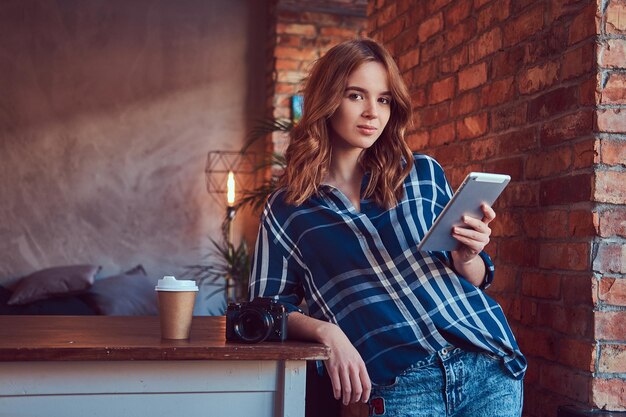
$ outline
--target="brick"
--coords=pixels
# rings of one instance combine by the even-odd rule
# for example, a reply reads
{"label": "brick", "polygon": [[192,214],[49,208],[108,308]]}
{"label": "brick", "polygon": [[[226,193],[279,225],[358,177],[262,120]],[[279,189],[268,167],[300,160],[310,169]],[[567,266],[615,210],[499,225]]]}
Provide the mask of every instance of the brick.
{"label": "brick", "polygon": [[622,113],[620,109],[607,109],[605,110],[598,110],[597,115],[597,122],[599,132],[618,133],[626,133],[626,115]]}
{"label": "brick", "polygon": [[590,386],[592,379],[590,375],[559,365],[545,363],[541,368],[540,385],[552,391],[560,394],[575,401],[584,402],[588,401]]}
{"label": "brick", "polygon": [[457,137],[462,140],[471,138],[475,138],[484,135],[488,130],[488,113],[482,113],[480,114],[466,117],[462,120],[457,121],[456,126],[457,133]]}
{"label": "brick", "polygon": [[491,73],[490,78],[497,78],[509,76],[517,74],[520,68],[524,66],[524,62],[525,50],[523,45],[515,45],[513,47],[498,54],[494,55],[491,67]]}
{"label": "brick", "polygon": [[553,210],[543,209],[539,211],[525,212],[523,218],[523,225],[525,233],[529,237],[535,238],[539,237],[552,239],[559,238],[564,238],[568,236],[567,221],[568,213],[564,210]]}
{"label": "brick", "polygon": [[514,96],[515,92],[514,77],[509,77],[500,80],[494,81],[482,88],[480,95],[481,101],[481,106],[486,107],[500,104],[504,104],[510,101]]}
{"label": "brick", "polygon": [[568,215],[568,235],[571,237],[595,237],[598,233],[599,226],[597,213],[594,213],[587,210],[571,210]]}
{"label": "brick", "polygon": [[572,165],[572,151],[570,147],[562,146],[558,148],[547,150],[542,150],[538,153],[530,154],[528,157],[525,168],[526,177],[529,179],[538,179],[564,173],[568,171]]}
{"label": "brick", "polygon": [[580,14],[574,18],[572,22],[569,26],[569,44],[571,45],[596,35],[596,3],[589,3],[589,5],[581,10]]}
{"label": "brick", "polygon": [[417,66],[420,62],[420,48],[415,49],[411,50],[399,57],[398,62],[399,69],[403,72],[411,69]]}
{"label": "brick", "polygon": [[452,2],[452,0],[432,0],[428,2],[428,4],[430,13],[433,13],[441,9],[445,6]]}
{"label": "brick", "polygon": [[552,332],[540,329],[536,327],[531,328],[521,327],[516,329],[517,340],[521,350],[526,355],[532,357],[538,357],[553,361],[557,360],[558,354],[558,345],[559,337]]}
{"label": "brick", "polygon": [[626,273],[626,244],[612,243],[598,243],[596,249],[593,261],[593,270],[600,273]]}
{"label": "brick", "polygon": [[399,18],[395,20],[383,27],[382,31],[382,35],[383,43],[386,43],[397,36],[403,31],[405,23],[404,19]]}
{"label": "brick", "polygon": [[300,61],[289,60],[283,59],[277,59],[275,65],[275,69],[279,71],[287,70],[288,71],[298,70],[300,67]]}
{"label": "brick", "polygon": [[607,33],[614,34],[621,34],[626,33],[626,1],[622,0],[612,0],[608,5],[606,12],[606,24],[605,29]]}
{"label": "brick", "polygon": [[413,87],[426,85],[430,83],[436,79],[438,75],[437,64],[434,60],[427,63],[424,63],[413,70]]}
{"label": "brick", "polygon": [[581,136],[590,135],[593,131],[593,109],[584,109],[574,113],[546,122],[541,126],[540,135],[541,144],[548,146],[554,145],[577,138]]}
{"label": "brick", "polygon": [[440,12],[429,18],[425,21],[419,25],[418,32],[418,37],[420,42],[423,43],[431,37],[439,32],[443,29],[444,22],[442,13]]}
{"label": "brick", "polygon": [[315,36],[317,33],[317,29],[315,25],[309,24],[299,24],[293,23],[289,24],[279,23],[276,26],[276,30],[277,34],[284,34],[299,35],[311,37]]}
{"label": "brick", "polygon": [[540,244],[539,267],[543,269],[555,269],[577,271],[582,271],[589,268],[590,249],[590,245],[586,243],[566,242],[568,243],[544,243]]}
{"label": "brick", "polygon": [[424,44],[423,44],[421,49],[422,61],[428,61],[441,55],[447,51],[445,46],[446,42],[444,35],[439,35],[432,38]]}
{"label": "brick", "polygon": [[442,103],[442,104],[435,106],[428,107],[422,110],[422,126],[431,126],[447,121],[449,114],[449,105],[446,103]]}
{"label": "brick", "polygon": [[[626,306],[626,279],[620,278],[603,277],[599,282],[598,291],[598,299],[603,302],[610,305]],[[623,252],[622,259],[626,255],[626,251]]]}
{"label": "brick", "polygon": [[415,49],[419,49],[420,45],[417,34],[417,26],[412,26],[403,31],[394,41],[394,45],[397,45],[397,50],[401,53]]}
{"label": "brick", "polygon": [[501,49],[502,45],[502,34],[500,28],[497,27],[481,35],[474,41],[469,44],[469,62],[473,63],[480,60],[485,57],[494,53]]}
{"label": "brick", "polygon": [[413,108],[422,107],[426,105],[427,103],[427,99],[426,92],[424,88],[420,88],[411,92],[411,99]]}
{"label": "brick", "polygon": [[599,311],[595,313],[595,331],[594,336],[596,340],[624,340],[624,335],[626,335],[626,311]]}
{"label": "brick", "polygon": [[539,66],[531,67],[520,74],[518,88],[521,94],[529,94],[543,90],[552,85],[558,80],[559,63],[552,61]]}
{"label": "brick", "polygon": [[466,45],[455,52],[445,55],[440,58],[440,69],[441,73],[445,74],[449,73],[456,72],[462,67],[468,63],[468,50]]}
{"label": "brick", "polygon": [[540,203],[545,206],[549,205],[566,204],[580,202],[587,202],[591,200],[592,190],[592,179],[591,174],[581,174],[561,177],[542,181],[540,187]]}
{"label": "brick", "polygon": [[531,299],[525,298],[520,298],[519,302],[520,304],[520,317],[519,319],[522,324],[529,326],[537,326],[539,320],[538,313],[539,302]]}
{"label": "brick", "polygon": [[427,148],[429,141],[429,133],[423,131],[421,132],[416,132],[409,135],[406,140],[409,147],[412,151],[416,151],[421,150]]}
{"label": "brick", "polygon": [[600,104],[626,104],[626,74],[620,73],[612,73],[608,75],[606,83],[604,87],[600,92]]}
{"label": "brick", "polygon": [[523,409],[523,416],[542,417],[552,417],[557,416],[559,407],[565,404],[571,403],[571,399],[564,397],[559,394],[546,389],[540,386],[538,382],[532,383],[527,383],[525,377],[525,384],[524,393],[525,401]]}
{"label": "brick", "polygon": [[277,46],[275,49],[274,56],[278,59],[304,60],[315,60],[318,56],[318,51],[311,49],[302,49],[290,47]]}
{"label": "brick", "polygon": [[601,144],[600,161],[604,164],[614,166],[626,166],[626,141],[614,140],[609,139],[605,139],[600,142]]}
{"label": "brick", "polygon": [[474,19],[468,19],[450,29],[446,33],[446,47],[449,51],[473,38],[476,31],[476,23]]}
{"label": "brick", "polygon": [[433,83],[429,91],[429,104],[436,104],[446,100],[450,99],[454,96],[456,83],[455,82],[455,76],[452,76],[439,80]]}
{"label": "brick", "polygon": [[454,117],[471,113],[479,109],[480,106],[479,101],[479,95],[475,92],[471,92],[454,97],[451,103],[450,108],[450,115]]}
{"label": "brick", "polygon": [[355,32],[353,28],[329,27],[322,27],[320,30],[320,35],[322,36],[339,37],[337,38],[351,39],[355,37]]}
{"label": "brick", "polygon": [[496,137],[491,137],[484,139],[478,140],[474,140],[470,142],[470,154],[474,160],[478,161],[489,160],[501,154],[501,144]]}
{"label": "brick", "polygon": [[590,168],[596,164],[598,160],[598,149],[600,141],[592,137],[591,139],[575,143],[573,146],[573,164],[572,168],[575,169]]}
{"label": "brick", "polygon": [[527,102],[519,102],[505,107],[496,109],[492,111],[492,129],[495,131],[505,130],[514,127],[520,126],[524,124],[527,118]]}
{"label": "brick", "polygon": [[493,283],[489,288],[489,293],[516,293],[516,285],[518,269],[513,267],[502,265],[497,265]]}
{"label": "brick", "polygon": [[626,344],[600,344],[599,372],[606,373],[626,373]]}
{"label": "brick", "polygon": [[397,16],[396,3],[391,3],[390,5],[385,7],[381,9],[376,20],[378,27],[382,27],[388,23]]}
{"label": "brick", "polygon": [[558,24],[552,26],[547,29],[536,34],[531,42],[527,42],[523,44],[524,52],[524,63],[530,65],[536,65],[543,62],[554,59],[562,55],[568,48],[568,39],[567,26]]}
{"label": "brick", "polygon": [[623,206],[614,207],[600,212],[599,217],[599,232],[600,236],[605,237],[617,236],[620,237],[626,237],[626,207],[622,205]]}
{"label": "brick", "polygon": [[508,207],[533,207],[538,204],[539,196],[539,184],[530,182],[519,182],[509,185],[500,198],[502,200],[502,204]]}
{"label": "brick", "polygon": [[448,144],[454,142],[456,135],[455,124],[452,122],[442,126],[432,129],[430,133],[430,142],[429,142],[431,146],[439,146]]}
{"label": "brick", "polygon": [[460,71],[458,74],[459,91],[465,91],[479,86],[485,83],[487,79],[487,66],[484,62],[472,66]]}
{"label": "brick", "polygon": [[527,39],[541,30],[544,24],[543,20],[544,18],[545,5],[542,4],[532,8],[512,21],[507,22],[504,28],[504,46],[510,46],[521,43],[521,41]]}
{"label": "brick", "polygon": [[598,171],[596,174],[596,179],[594,197],[594,201],[601,202],[619,204],[623,204],[626,199],[626,172],[614,171]]}
{"label": "brick", "polygon": [[540,325],[547,325],[556,331],[571,336],[593,338],[594,316],[591,306],[574,307],[565,305],[563,306],[553,303],[542,302],[538,304],[538,316],[541,321]]}
{"label": "brick", "polygon": [[481,8],[483,6],[493,0],[474,0],[474,8],[477,9]]}
{"label": "brick", "polygon": [[445,20],[446,27],[451,27],[457,24],[462,21],[469,16],[472,10],[473,4],[473,0],[456,0],[450,8],[447,9],[444,16]]}
{"label": "brick", "polygon": [[477,26],[478,32],[481,32],[497,23],[502,21],[509,17],[509,10],[510,0],[503,0],[494,2],[479,12],[477,18]]}
{"label": "brick", "polygon": [[584,371],[593,372],[595,369],[596,348],[593,342],[589,340],[568,338],[563,337],[560,341],[558,348],[559,349],[558,362],[565,365]]}
{"label": "brick", "polygon": [[530,101],[528,105],[528,112],[527,117],[528,121],[535,121],[547,118],[577,107],[578,106],[577,89],[574,85],[574,87],[565,87],[550,91]]}
{"label": "brick", "polygon": [[601,67],[616,68],[623,68],[626,61],[626,39],[610,39],[598,46],[599,60],[598,60]]}
{"label": "brick", "polygon": [[518,236],[522,233],[521,224],[521,217],[520,213],[507,211],[500,212],[498,210],[496,220],[491,223],[490,226],[492,230],[491,237],[511,237]]}
{"label": "brick", "polygon": [[[446,146],[433,149],[431,153],[434,158],[442,164],[442,166],[452,166],[459,161],[467,159],[468,152],[466,143],[453,143]],[[451,175],[450,179],[454,185],[457,178]]]}
{"label": "brick", "polygon": [[569,51],[563,55],[561,61],[562,61],[560,77],[562,81],[563,81],[586,74],[590,74],[594,72],[595,66],[595,56],[594,43],[588,42],[580,47],[573,50]]}
{"label": "brick", "polygon": [[626,380],[618,378],[608,379],[598,377],[593,379],[592,384],[592,388],[591,399],[592,405],[598,408],[617,411],[626,411]]}
{"label": "brick", "polygon": [[560,298],[561,286],[561,277],[559,274],[551,272],[523,272],[521,276],[522,288],[522,293],[524,296],[556,300]]}
{"label": "brick", "polygon": [[414,24],[422,21],[431,14],[428,10],[428,4],[425,2],[417,2],[410,0],[410,6],[408,12],[408,20]]}
{"label": "brick", "polygon": [[591,76],[589,76],[586,81],[580,82],[579,87],[579,100],[581,106],[586,106],[595,107],[597,102],[600,100],[595,97],[599,96],[596,90],[597,81],[595,75]]}
{"label": "brick", "polygon": [[524,239],[516,238],[503,240],[499,245],[499,256],[501,260],[507,264],[513,264],[519,266],[536,267],[539,257],[539,246],[534,242]]}
{"label": "brick", "polygon": [[278,36],[277,37],[277,45],[288,47],[300,48],[302,47],[303,39],[301,36],[291,35],[280,35]]}
{"label": "brick", "polygon": [[277,73],[277,77],[276,81],[279,83],[286,83],[297,84],[303,81],[306,75],[304,72],[298,71],[281,71]]}
{"label": "brick", "polygon": [[[523,177],[523,156],[512,156],[514,157],[503,158],[495,160],[491,160],[487,161],[483,164],[484,171],[489,172],[499,173],[506,174],[512,177],[513,180],[515,180]],[[498,199],[496,204],[500,204],[502,202]]]}
{"label": "brick", "polygon": [[594,283],[596,282],[596,278],[588,271],[584,271],[583,273],[571,272],[562,274],[561,283],[561,287],[563,303],[573,306],[579,305],[581,306],[592,305],[594,301]]}

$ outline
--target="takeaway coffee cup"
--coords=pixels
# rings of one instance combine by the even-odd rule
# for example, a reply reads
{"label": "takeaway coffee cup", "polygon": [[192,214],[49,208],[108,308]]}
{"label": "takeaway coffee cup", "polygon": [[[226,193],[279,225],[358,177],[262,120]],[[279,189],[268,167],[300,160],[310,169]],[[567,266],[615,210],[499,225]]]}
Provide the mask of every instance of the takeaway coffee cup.
{"label": "takeaway coffee cup", "polygon": [[178,280],[173,276],[164,276],[163,279],[159,280],[155,289],[158,295],[158,299],[161,333],[162,339],[185,339],[189,338],[191,324],[195,299],[198,288],[194,280]]}

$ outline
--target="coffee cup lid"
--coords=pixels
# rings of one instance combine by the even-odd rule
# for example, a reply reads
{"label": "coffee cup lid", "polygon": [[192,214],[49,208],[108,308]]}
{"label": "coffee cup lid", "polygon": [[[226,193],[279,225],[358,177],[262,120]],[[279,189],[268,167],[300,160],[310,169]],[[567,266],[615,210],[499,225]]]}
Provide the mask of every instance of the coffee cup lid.
{"label": "coffee cup lid", "polygon": [[191,280],[178,280],[173,276],[164,276],[162,279],[158,280],[157,286],[155,288],[156,291],[198,291],[198,287],[195,281]]}

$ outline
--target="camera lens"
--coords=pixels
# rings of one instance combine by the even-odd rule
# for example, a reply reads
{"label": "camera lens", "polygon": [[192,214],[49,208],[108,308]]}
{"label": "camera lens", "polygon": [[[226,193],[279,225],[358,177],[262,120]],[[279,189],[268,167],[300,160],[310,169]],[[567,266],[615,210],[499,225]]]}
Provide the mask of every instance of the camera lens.
{"label": "camera lens", "polygon": [[270,334],[273,327],[273,318],[268,312],[254,308],[243,310],[234,323],[234,332],[240,337],[242,341],[249,343],[258,343],[264,341]]}

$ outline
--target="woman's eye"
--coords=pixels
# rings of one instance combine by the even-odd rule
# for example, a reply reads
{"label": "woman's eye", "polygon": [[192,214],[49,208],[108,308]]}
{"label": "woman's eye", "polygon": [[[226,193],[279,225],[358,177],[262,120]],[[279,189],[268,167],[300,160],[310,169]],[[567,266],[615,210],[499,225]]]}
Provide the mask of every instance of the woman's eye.
{"label": "woman's eye", "polygon": [[363,99],[363,95],[358,93],[350,93],[348,96],[349,99],[354,100],[361,100]]}
{"label": "woman's eye", "polygon": [[391,100],[390,98],[385,97],[381,97],[379,100],[380,103],[385,104],[390,104]]}

